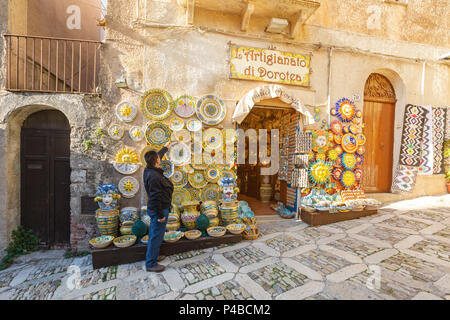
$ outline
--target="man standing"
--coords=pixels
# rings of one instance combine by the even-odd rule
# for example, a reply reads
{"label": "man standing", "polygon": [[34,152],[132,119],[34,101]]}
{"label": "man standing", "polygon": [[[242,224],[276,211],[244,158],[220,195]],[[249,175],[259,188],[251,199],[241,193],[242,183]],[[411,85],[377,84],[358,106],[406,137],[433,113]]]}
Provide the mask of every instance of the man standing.
{"label": "man standing", "polygon": [[162,256],[158,258],[161,244],[163,240],[169,213],[171,208],[171,203],[173,191],[173,183],[163,175],[163,170],[159,168],[161,159],[168,150],[168,143],[158,152],[154,151],[150,151],[145,154],[145,159],[147,166],[144,171],[144,183],[148,198],[147,211],[151,219],[149,234],[149,238],[146,256],[146,270],[150,272],[161,272],[166,268],[156,262],[165,258]]}

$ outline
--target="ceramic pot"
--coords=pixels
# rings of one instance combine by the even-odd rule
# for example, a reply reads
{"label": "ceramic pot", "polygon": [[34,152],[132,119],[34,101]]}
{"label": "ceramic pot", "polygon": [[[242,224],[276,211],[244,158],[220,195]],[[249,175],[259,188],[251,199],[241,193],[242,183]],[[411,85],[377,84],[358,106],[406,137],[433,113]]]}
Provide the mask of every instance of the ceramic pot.
{"label": "ceramic pot", "polygon": [[166,225],[166,230],[169,231],[178,231],[181,225],[181,223],[177,221],[173,222],[168,222]]}
{"label": "ceramic pot", "polygon": [[120,233],[123,235],[132,235],[132,230],[133,222],[125,222],[120,228]]}
{"label": "ceramic pot", "polygon": [[199,203],[198,201],[191,201],[187,202],[184,202],[182,205],[183,209],[183,213],[181,215],[181,220],[184,226],[189,230],[197,229],[196,228],[196,221],[200,214],[200,213],[197,209],[197,207]]}
{"label": "ceramic pot", "polygon": [[136,221],[139,219],[138,208],[132,207],[125,207],[120,210],[120,214],[119,217],[121,224],[122,224],[127,221]]}
{"label": "ceramic pot", "polygon": [[101,235],[104,236],[112,236],[117,237],[118,233],[119,221],[119,210],[108,210],[96,209],[96,216],[97,226]]}

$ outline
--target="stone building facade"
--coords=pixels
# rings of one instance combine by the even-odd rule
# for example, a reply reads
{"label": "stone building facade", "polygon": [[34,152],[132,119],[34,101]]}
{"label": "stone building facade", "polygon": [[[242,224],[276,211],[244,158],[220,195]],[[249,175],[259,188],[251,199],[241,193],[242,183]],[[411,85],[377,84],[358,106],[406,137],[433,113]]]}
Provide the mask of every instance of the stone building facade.
{"label": "stone building facade", "polygon": [[[45,109],[57,109],[64,113],[71,125],[71,233],[70,244],[76,248],[86,248],[91,237],[96,234],[95,217],[91,214],[83,214],[83,197],[93,197],[99,183],[117,183],[121,176],[111,167],[115,152],[122,146],[130,146],[140,151],[146,142],[135,143],[127,135],[118,143],[107,137],[95,137],[95,132],[99,127],[105,132],[109,125],[118,121],[114,113],[115,106],[122,101],[129,101],[138,106],[145,91],[152,88],[161,88],[171,93],[174,98],[185,93],[197,98],[209,93],[219,96],[226,103],[227,115],[222,127],[233,128],[232,115],[237,103],[251,90],[270,83],[229,78],[230,44],[259,48],[266,48],[311,55],[310,86],[283,86],[309,110],[319,106],[321,118],[326,119],[331,105],[343,97],[359,96],[356,106],[364,111],[364,90],[366,81],[372,73],[382,74],[391,82],[396,94],[393,168],[397,166],[404,108],[406,104],[449,106],[450,69],[448,60],[440,59],[450,51],[448,34],[450,5],[447,1],[391,1],[385,0],[331,1],[257,0],[252,1],[178,0],[114,0],[107,3],[105,39],[102,43],[98,95],[13,92],[5,91],[6,66],[5,40],[0,40],[0,221],[0,248],[5,247],[11,232],[20,222],[20,129],[24,119],[34,112]],[[443,174],[418,177],[413,194],[383,194],[382,199],[393,200],[409,197],[446,193]],[[289,27],[279,33],[266,32],[272,18],[284,18]],[[140,196],[122,201],[121,206],[142,206],[145,198],[141,191]],[[1,10],[0,32],[7,32],[8,10]],[[132,125],[145,125],[147,121],[140,112],[132,124],[124,124],[125,132]],[[115,82],[126,78],[128,89],[118,88]],[[294,15],[286,9],[285,5],[298,6]],[[5,8],[11,3],[6,0],[0,0],[0,7]],[[85,141],[93,141],[92,147],[85,151]],[[142,170],[132,175],[141,180]]]}

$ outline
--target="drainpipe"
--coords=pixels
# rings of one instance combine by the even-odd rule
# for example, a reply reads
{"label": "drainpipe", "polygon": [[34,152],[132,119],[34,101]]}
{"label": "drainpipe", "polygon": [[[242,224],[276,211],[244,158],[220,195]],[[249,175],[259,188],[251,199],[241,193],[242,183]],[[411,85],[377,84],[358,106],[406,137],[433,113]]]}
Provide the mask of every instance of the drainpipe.
{"label": "drainpipe", "polygon": [[329,50],[328,72],[328,81],[327,96],[328,94],[327,101],[328,99],[327,106],[327,111],[328,125],[330,125],[331,119],[330,111],[331,107],[331,77],[332,75],[331,62],[333,50],[333,48],[332,46]]}

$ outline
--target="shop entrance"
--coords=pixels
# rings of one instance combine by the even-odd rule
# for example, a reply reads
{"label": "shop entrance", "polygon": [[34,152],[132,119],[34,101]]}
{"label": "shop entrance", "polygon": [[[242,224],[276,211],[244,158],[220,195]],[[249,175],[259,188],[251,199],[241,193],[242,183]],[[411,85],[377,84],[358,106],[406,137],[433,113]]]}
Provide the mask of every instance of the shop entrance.
{"label": "shop entrance", "polygon": [[380,193],[385,192],[390,192],[392,181],[393,151],[395,110],[396,96],[392,85],[387,78],[380,74],[374,73],[369,76],[365,84],[364,101],[364,110],[363,121],[365,126],[363,131],[366,136],[366,151],[363,168],[362,185],[366,192]]}
{"label": "shop entrance", "polygon": [[26,228],[33,230],[40,239],[42,245],[49,246],[64,245],[69,243],[70,239],[70,128],[68,120],[62,112],[54,110],[46,110],[33,113],[24,121],[21,132],[21,224]]}
{"label": "shop entrance", "polygon": [[[287,205],[287,181],[279,179],[279,172],[271,176],[265,176],[261,175],[261,168],[265,165],[269,165],[261,163],[258,155],[256,164],[249,164],[249,142],[247,137],[246,139],[245,164],[238,164],[237,173],[240,192],[237,199],[247,201],[256,215],[279,215],[273,208],[279,200]],[[254,106],[239,126],[241,130],[255,129],[257,133],[262,129],[267,129],[267,151],[270,156],[271,142],[270,134],[272,129],[279,129],[279,149],[281,151],[282,137],[288,135],[287,126],[283,124],[283,119],[288,119],[297,112],[287,104],[282,102],[278,99],[268,99],[260,102]],[[257,153],[259,153],[259,144]]]}

